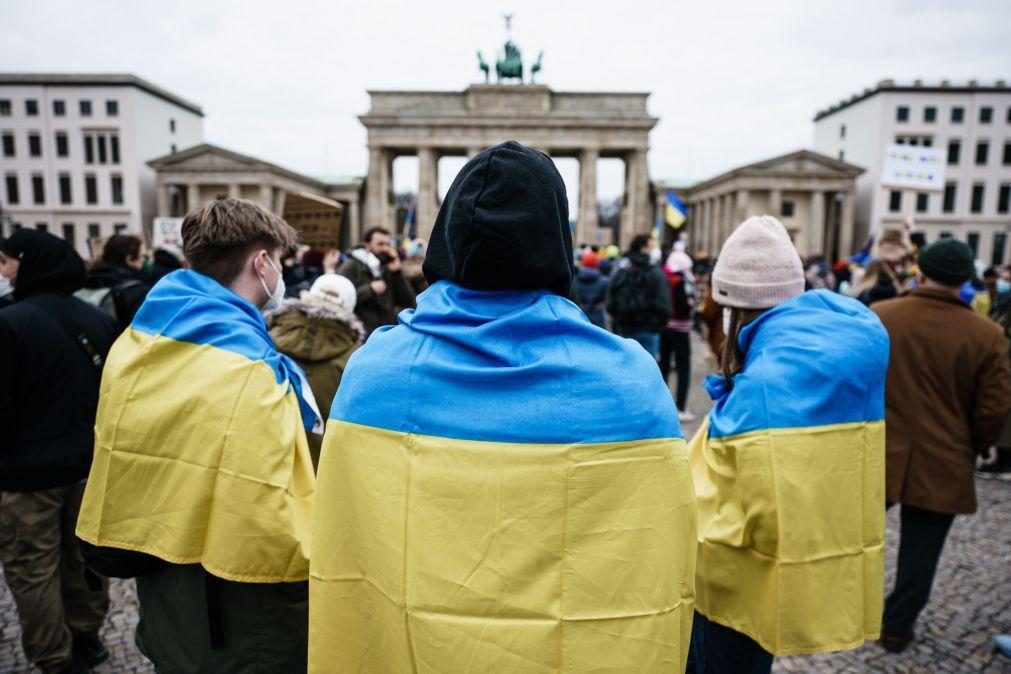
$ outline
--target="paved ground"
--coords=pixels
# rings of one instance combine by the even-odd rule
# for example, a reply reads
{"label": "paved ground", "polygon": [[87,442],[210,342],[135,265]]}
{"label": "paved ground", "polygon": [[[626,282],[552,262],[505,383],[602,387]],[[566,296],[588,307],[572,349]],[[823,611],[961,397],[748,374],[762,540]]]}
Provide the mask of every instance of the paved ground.
{"label": "paved ground", "polygon": [[[939,568],[932,601],[921,617],[918,642],[902,655],[889,655],[872,642],[857,650],[839,654],[780,658],[775,665],[775,672],[855,673],[860,672],[919,673],[962,672],[1011,673],[1011,660],[992,653],[992,635],[997,632],[1011,632],[1011,484],[991,481],[978,482],[980,510],[976,516],[956,518]],[[133,644],[133,629],[137,620],[137,603],[132,581],[114,581],[112,588],[113,606],[102,635],[113,657],[96,672],[154,672]],[[24,659],[16,610],[5,584],[0,584],[0,674],[33,672]],[[895,559],[898,528],[896,512],[888,518],[887,583],[891,583]],[[705,347],[698,341],[694,342],[693,379],[700,379],[711,365],[705,357]],[[703,390],[693,386],[688,405],[701,418],[709,408]],[[699,424],[685,424],[688,437]]]}

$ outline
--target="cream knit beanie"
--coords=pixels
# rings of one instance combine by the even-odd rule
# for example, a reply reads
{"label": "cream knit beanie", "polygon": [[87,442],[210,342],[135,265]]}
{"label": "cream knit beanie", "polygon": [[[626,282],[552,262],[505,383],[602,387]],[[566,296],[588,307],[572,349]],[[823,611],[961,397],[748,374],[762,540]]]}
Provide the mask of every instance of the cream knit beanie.
{"label": "cream knit beanie", "polygon": [[771,308],[804,292],[805,282],[801,260],[783,224],[773,216],[752,216],[737,227],[724,244],[712,274],[712,286],[713,298],[718,304],[730,307],[757,309]]}

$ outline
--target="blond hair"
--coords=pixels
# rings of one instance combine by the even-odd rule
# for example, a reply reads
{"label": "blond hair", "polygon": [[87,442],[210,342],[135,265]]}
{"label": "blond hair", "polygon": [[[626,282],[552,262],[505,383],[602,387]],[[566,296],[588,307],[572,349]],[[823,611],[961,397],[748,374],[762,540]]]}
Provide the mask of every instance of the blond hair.
{"label": "blond hair", "polygon": [[264,248],[271,252],[279,248],[285,250],[293,248],[297,240],[297,232],[282,219],[255,203],[243,199],[227,198],[213,201],[201,208],[193,209],[186,215],[182,226],[183,248],[184,255],[193,269],[212,278],[225,285],[230,284],[240,273],[248,255],[257,248]]}

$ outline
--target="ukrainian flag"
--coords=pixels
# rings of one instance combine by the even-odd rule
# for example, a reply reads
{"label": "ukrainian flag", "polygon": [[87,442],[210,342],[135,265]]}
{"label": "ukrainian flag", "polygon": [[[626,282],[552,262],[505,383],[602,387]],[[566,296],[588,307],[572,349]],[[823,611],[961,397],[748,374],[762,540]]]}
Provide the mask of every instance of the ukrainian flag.
{"label": "ukrainian flag", "polygon": [[275,351],[259,310],[227,288],[196,271],[176,271],[154,286],[132,323],[111,349],[103,372],[96,425],[94,457],[76,533],[91,544],[144,552],[177,564],[199,563],[215,576],[241,582],[277,582],[307,579],[311,513],[315,484],[305,430],[316,422],[309,390],[296,363]]}
{"label": "ukrainian flag", "polygon": [[666,223],[674,229],[680,228],[686,220],[687,216],[687,207],[676,195],[673,190],[667,190],[666,195],[666,202],[664,212],[664,218]]}
{"label": "ukrainian flag", "polygon": [[884,463],[885,452],[884,391],[890,340],[877,317],[857,301],[826,291],[811,291],[771,309],[741,330],[739,342],[746,364],[729,389],[722,378],[713,374],[707,384],[716,404],[691,444],[691,460],[698,501],[699,547],[697,586],[698,610],[711,620],[746,634],[774,655],[825,652],[852,648],[878,636],[881,625],[885,518]]}
{"label": "ukrainian flag", "polygon": [[399,326],[379,329],[349,362],[328,422],[321,461],[310,582],[310,671],[430,672],[683,671],[694,605],[695,511],[690,471],[675,408],[653,360],[639,345],[592,326],[574,303],[548,292],[478,292],[441,280],[418,297],[418,309],[402,312]]}

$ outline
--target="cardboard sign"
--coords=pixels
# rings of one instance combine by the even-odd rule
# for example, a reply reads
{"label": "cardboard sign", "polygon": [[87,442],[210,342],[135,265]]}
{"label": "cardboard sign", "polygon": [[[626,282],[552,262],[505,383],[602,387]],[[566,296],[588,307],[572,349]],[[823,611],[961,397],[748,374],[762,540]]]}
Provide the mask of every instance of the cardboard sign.
{"label": "cardboard sign", "polygon": [[183,243],[181,228],[182,228],[183,218],[173,217],[156,217],[153,221],[152,248],[155,249],[162,248],[167,245],[177,246],[181,250]]}
{"label": "cardboard sign", "polygon": [[324,197],[302,192],[286,192],[282,218],[299,233],[299,242],[315,249],[324,250],[339,249],[344,208],[340,203]]}
{"label": "cardboard sign", "polygon": [[891,188],[943,192],[945,185],[946,153],[943,149],[928,147],[893,144],[887,146],[881,182],[882,186]]}

